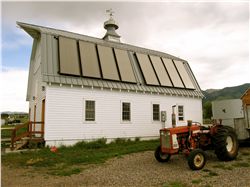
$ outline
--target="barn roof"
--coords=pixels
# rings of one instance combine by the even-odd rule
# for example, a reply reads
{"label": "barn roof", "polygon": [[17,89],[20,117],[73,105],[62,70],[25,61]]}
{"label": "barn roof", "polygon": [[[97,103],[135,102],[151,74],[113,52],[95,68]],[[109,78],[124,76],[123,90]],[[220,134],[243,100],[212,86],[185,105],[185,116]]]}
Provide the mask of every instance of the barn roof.
{"label": "barn roof", "polygon": [[18,25],[34,38],[34,41],[38,42],[41,41],[41,48],[43,49],[41,54],[42,64],[42,77],[43,81],[52,84],[69,85],[74,86],[98,88],[105,89],[105,88],[139,92],[147,92],[161,94],[186,96],[191,97],[203,97],[201,90],[187,61],[169,54],[118,42],[114,42],[88,36],[61,30],[25,23],[17,22]]}

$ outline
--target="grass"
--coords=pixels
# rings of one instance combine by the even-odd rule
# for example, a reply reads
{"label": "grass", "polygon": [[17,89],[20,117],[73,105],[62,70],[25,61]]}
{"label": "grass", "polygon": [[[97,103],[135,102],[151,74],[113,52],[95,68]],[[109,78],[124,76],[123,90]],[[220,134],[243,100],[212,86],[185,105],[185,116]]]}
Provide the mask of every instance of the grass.
{"label": "grass", "polygon": [[207,174],[203,176],[205,177],[209,177],[218,176],[219,174],[211,170],[207,169],[203,169],[202,171],[207,173]]}
{"label": "grass", "polygon": [[163,187],[187,187],[187,185],[186,184],[179,181],[174,181],[172,182],[163,184]]}
{"label": "grass", "polygon": [[99,139],[99,140],[87,143],[88,142],[80,142],[72,146],[63,146],[59,147],[57,152],[51,152],[48,147],[35,151],[29,151],[18,153],[14,153],[2,155],[2,164],[7,165],[11,167],[33,167],[38,169],[41,168],[45,168],[50,171],[49,174],[63,176],[79,173],[81,169],[78,164],[84,165],[91,164],[97,164],[105,162],[107,159],[115,157],[121,157],[122,155],[150,150],[154,150],[159,144],[159,140],[137,141],[126,140],[122,139],[118,139],[110,144],[106,144],[106,139]]}
{"label": "grass", "polygon": [[250,152],[241,152],[241,155],[246,156],[250,156]]}
{"label": "grass", "polygon": [[192,184],[199,184],[203,181],[200,179],[194,179],[193,181],[192,179]]}
{"label": "grass", "polygon": [[226,166],[225,164],[221,163],[220,163],[216,165],[211,166],[214,168],[217,168],[225,170],[233,170],[233,167],[231,166]]}
{"label": "grass", "polygon": [[247,162],[237,162],[232,165],[235,167],[250,167],[250,164]]}
{"label": "grass", "polygon": [[[11,138],[12,134],[12,130],[6,129],[5,130],[1,130],[1,136],[2,140],[4,138]],[[27,131],[27,128],[22,128],[17,131],[17,135],[19,135]],[[14,126],[16,125],[5,125],[1,127],[4,128],[13,128],[19,125]]]}

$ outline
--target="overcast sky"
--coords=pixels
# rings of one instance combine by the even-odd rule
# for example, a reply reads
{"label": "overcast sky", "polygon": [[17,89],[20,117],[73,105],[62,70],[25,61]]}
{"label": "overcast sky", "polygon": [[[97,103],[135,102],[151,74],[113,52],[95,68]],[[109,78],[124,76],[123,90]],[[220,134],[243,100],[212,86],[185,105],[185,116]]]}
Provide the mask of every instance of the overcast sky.
{"label": "overcast sky", "polygon": [[239,85],[250,81],[249,42],[249,3],[245,2],[238,3],[226,2],[219,3],[213,2],[211,3],[207,2],[199,3],[195,2],[183,3],[184,2],[174,3],[164,2],[160,3],[146,2],[142,3],[124,2],[115,3],[107,2],[34,2],[2,2],[2,28],[2,44],[1,101],[1,111],[9,110],[14,111],[28,111],[28,106],[25,101],[26,97],[27,83],[29,62],[32,46],[32,38],[22,30],[16,27],[16,21],[25,22],[69,31],[100,38],[104,37],[105,31],[102,24],[108,19],[108,15],[104,12],[111,7],[115,11],[114,18],[119,23],[119,28],[116,32],[121,35],[122,42],[138,46],[165,52],[179,57],[188,61],[200,85],[203,90],[210,88],[221,88]]}

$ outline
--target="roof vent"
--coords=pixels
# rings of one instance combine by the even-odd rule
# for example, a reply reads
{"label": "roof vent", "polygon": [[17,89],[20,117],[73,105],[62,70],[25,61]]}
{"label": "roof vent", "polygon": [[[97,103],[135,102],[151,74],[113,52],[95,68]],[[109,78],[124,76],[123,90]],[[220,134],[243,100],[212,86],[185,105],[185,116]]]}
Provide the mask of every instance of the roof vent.
{"label": "roof vent", "polygon": [[103,38],[104,40],[116,42],[120,42],[120,36],[116,33],[115,29],[116,31],[119,27],[118,25],[113,18],[114,11],[111,9],[107,10],[106,9],[106,13],[109,13],[110,18],[108,18],[110,19],[104,22],[104,27],[107,31],[104,37]]}

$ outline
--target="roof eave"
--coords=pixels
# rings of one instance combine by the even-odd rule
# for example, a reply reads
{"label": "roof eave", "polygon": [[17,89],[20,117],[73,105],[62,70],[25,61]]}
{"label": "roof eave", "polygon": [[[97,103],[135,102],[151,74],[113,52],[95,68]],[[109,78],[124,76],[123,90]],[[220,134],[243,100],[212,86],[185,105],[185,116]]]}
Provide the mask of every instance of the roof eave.
{"label": "roof eave", "polygon": [[33,38],[38,38],[40,37],[41,29],[40,31],[38,27],[34,27],[31,25],[20,22],[17,21],[16,24],[22,29],[26,32]]}

